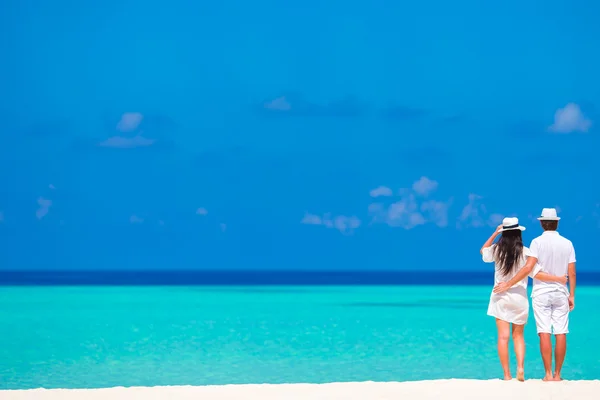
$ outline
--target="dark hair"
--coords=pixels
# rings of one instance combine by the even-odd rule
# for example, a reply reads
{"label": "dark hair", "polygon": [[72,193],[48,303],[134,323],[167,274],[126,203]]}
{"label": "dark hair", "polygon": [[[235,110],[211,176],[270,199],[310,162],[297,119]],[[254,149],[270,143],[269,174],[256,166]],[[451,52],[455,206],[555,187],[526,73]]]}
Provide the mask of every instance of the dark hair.
{"label": "dark hair", "polygon": [[508,275],[516,269],[523,256],[523,244],[521,230],[517,229],[502,232],[501,238],[498,241],[494,249],[494,256],[496,263],[499,267],[500,272],[504,275]]}
{"label": "dark hair", "polygon": [[544,231],[556,231],[558,227],[558,221],[556,220],[544,220],[540,221],[542,227]]}

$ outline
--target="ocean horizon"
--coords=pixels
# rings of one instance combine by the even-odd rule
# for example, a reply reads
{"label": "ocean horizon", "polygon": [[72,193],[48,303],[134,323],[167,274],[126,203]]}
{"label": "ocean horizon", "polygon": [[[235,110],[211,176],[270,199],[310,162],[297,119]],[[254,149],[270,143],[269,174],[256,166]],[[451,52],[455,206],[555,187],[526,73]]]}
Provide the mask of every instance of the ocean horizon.
{"label": "ocean horizon", "polygon": [[[306,271],[280,270],[87,270],[34,270],[0,271],[0,286],[60,286],[64,285],[121,286],[209,286],[215,285],[270,286],[338,285],[361,286],[380,286],[431,285],[435,286],[456,285],[476,286],[492,284],[494,275],[493,269],[482,271],[414,270],[373,271],[355,270]],[[600,271],[582,271],[577,274],[577,286],[600,286]]]}

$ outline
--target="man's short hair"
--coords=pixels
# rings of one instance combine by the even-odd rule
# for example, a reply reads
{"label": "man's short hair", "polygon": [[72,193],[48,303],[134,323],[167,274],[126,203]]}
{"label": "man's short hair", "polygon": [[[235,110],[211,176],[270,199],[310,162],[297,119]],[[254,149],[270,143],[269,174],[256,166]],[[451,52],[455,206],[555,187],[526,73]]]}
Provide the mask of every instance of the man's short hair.
{"label": "man's short hair", "polygon": [[554,220],[543,220],[539,222],[541,222],[541,225],[544,231],[556,231],[558,227],[558,221]]}

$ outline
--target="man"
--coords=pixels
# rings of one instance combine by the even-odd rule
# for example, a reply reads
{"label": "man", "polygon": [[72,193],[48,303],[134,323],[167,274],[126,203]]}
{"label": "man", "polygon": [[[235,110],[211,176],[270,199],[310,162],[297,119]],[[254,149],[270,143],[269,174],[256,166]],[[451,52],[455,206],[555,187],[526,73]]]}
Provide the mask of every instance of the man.
{"label": "man", "polygon": [[[538,335],[540,339],[540,348],[545,370],[544,381],[561,381],[561,371],[566,353],[566,336],[568,332],[569,314],[575,307],[576,272],[575,267],[576,261],[575,252],[572,242],[560,235],[557,231],[559,218],[555,209],[551,208],[543,208],[541,217],[538,218],[544,231],[542,235],[534,239],[529,247],[531,254],[525,266],[510,281],[499,283],[494,289],[495,293],[504,292],[529,275],[538,263],[537,269],[552,275],[559,276],[568,275],[568,279],[570,290],[563,284],[556,282],[546,282],[533,279],[532,300]],[[552,347],[551,336],[552,332],[556,339],[554,375],[552,371]]]}

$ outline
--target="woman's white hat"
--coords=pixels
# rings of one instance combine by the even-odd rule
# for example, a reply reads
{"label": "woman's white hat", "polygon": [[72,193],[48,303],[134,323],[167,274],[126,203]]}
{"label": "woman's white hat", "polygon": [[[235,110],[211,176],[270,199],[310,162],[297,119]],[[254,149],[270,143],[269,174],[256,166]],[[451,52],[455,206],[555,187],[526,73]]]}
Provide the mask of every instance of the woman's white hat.
{"label": "woman's white hat", "polygon": [[550,221],[557,221],[561,219],[557,215],[557,210],[554,208],[543,208],[541,215],[541,216],[537,218],[537,219],[541,221],[545,220]]}
{"label": "woman's white hat", "polygon": [[502,232],[510,230],[518,230],[516,229],[523,231],[527,229],[523,226],[520,226],[519,223],[518,218],[514,217],[508,217],[503,219],[502,224],[502,229],[499,230],[499,232]]}

